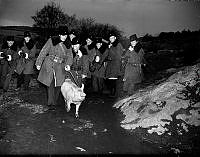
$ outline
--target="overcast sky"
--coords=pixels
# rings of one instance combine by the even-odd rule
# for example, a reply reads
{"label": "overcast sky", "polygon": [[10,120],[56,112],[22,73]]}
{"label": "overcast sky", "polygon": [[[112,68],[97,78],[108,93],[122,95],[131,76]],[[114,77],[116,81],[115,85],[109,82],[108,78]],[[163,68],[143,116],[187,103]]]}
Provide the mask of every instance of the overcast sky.
{"label": "overcast sky", "polygon": [[[90,17],[95,18],[96,22],[114,24],[128,36],[136,32],[139,36],[145,35],[147,33],[154,35],[164,31],[182,31],[183,29],[198,30],[200,29],[200,2],[170,2],[167,0],[53,0],[58,3],[59,3],[66,13],[70,15],[75,14],[79,17]],[[36,9],[40,9],[50,0],[0,0],[0,25],[27,25],[31,26],[33,24],[33,20],[31,18],[35,13]]]}

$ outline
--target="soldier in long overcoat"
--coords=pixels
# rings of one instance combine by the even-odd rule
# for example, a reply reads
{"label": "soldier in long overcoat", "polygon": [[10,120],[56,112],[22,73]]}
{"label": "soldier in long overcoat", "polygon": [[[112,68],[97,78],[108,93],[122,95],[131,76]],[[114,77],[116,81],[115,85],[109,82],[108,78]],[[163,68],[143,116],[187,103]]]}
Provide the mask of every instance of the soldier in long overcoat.
{"label": "soldier in long overcoat", "polygon": [[10,81],[12,77],[13,73],[14,75],[14,70],[15,70],[18,57],[17,51],[18,49],[18,47],[15,41],[14,40],[14,36],[9,36],[6,38],[6,42],[4,42],[1,48],[0,57],[0,83],[1,89],[2,87],[5,93],[8,90]]}
{"label": "soldier in long overcoat", "polygon": [[86,45],[84,45],[85,50],[86,48],[87,54],[87,58],[86,56],[87,64],[87,71],[88,69],[87,73],[86,86],[86,90],[92,88],[92,75],[93,71],[89,71],[91,70],[89,68],[93,61],[95,56],[95,45],[94,38],[92,36],[88,35],[85,36]]}
{"label": "soldier in long overcoat", "polygon": [[110,43],[106,52],[104,53],[102,61],[106,61],[107,65],[106,67],[105,76],[108,82],[111,96],[116,96],[117,81],[122,74],[121,69],[121,57],[123,53],[124,50],[122,46],[119,42],[115,33],[113,32],[112,31],[109,35],[109,39]]}
{"label": "soldier in long overcoat", "polygon": [[34,73],[34,64],[36,59],[35,54],[36,56],[36,45],[31,36],[30,32],[29,31],[25,31],[27,32],[24,32],[24,39],[22,42],[21,47],[20,45],[20,50],[18,51],[19,59],[17,63],[16,72],[18,74],[17,81],[17,86],[16,90],[18,90],[20,89],[22,84],[24,83],[24,89],[27,90],[28,90],[29,85],[31,78]]}
{"label": "soldier in long overcoat", "polygon": [[55,109],[56,102],[60,93],[60,90],[61,86],[65,80],[66,75],[65,71],[69,71],[71,66],[73,62],[73,56],[71,47],[66,47],[65,44],[68,34],[68,28],[65,26],[60,26],[59,29],[59,34],[60,35],[49,38],[48,40],[40,52],[35,64],[37,69],[40,70],[38,77],[38,81],[47,86],[47,90],[48,100],[47,104],[50,110],[51,109]]}
{"label": "soldier in long overcoat", "polygon": [[130,44],[131,44],[129,48],[123,57],[123,58],[127,58],[127,62],[126,64],[124,76],[123,81],[124,81],[123,90],[126,92],[128,92],[128,95],[132,95],[133,94],[135,89],[135,85],[142,82],[143,78],[142,65],[146,66],[146,61],[144,58],[144,52],[142,48],[140,42],[139,44],[138,39],[135,33],[134,35],[130,36]]}
{"label": "soldier in long overcoat", "polygon": [[103,54],[104,54],[106,50],[103,46],[103,42],[101,37],[96,37],[95,42],[96,43],[95,50],[95,56],[90,68],[91,69],[93,69],[92,76],[93,77],[92,81],[93,91],[102,94],[104,88],[104,84],[105,74],[106,65],[102,58],[103,58]]}

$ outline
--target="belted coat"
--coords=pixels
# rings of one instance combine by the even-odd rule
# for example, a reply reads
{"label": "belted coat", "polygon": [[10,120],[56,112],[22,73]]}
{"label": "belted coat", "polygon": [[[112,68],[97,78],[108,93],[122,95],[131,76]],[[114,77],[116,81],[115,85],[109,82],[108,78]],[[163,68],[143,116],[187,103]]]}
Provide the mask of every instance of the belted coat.
{"label": "belted coat", "polygon": [[108,78],[117,78],[122,75],[121,66],[121,57],[123,53],[124,50],[121,44],[117,42],[116,43],[112,43],[114,44],[109,48],[107,50],[103,55],[102,60],[106,62],[107,62],[106,70],[105,73],[105,77]]}
{"label": "belted coat", "polygon": [[[59,36],[54,37],[48,39],[48,40],[40,52],[35,64],[37,66],[41,66],[41,68],[38,77],[38,81],[42,83],[47,86],[51,86],[50,85],[54,77],[55,82],[55,86],[61,86],[65,80],[66,75],[66,71],[64,69],[66,65],[67,65],[71,66],[73,62],[73,56],[71,47],[66,47],[60,40]],[[57,62],[55,61],[55,57],[56,57],[62,62]]]}
{"label": "belted coat", "polygon": [[127,63],[125,69],[124,79],[128,82],[135,83],[140,83],[143,79],[143,74],[142,67],[141,69],[142,64],[146,64],[146,60],[144,58],[144,52],[142,48],[138,51],[140,52],[137,52],[134,50],[131,51],[129,50],[128,49],[124,56],[125,57],[127,58]]}

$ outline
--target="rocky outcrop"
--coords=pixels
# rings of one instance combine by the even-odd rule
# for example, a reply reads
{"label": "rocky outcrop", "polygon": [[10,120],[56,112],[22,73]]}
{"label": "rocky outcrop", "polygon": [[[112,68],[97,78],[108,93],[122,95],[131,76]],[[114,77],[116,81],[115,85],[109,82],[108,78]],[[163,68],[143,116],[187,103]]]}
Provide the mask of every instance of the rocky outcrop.
{"label": "rocky outcrop", "polygon": [[182,131],[189,132],[189,126],[200,126],[200,64],[197,65],[185,67],[181,69],[166,80],[158,85],[146,87],[145,89],[138,92],[130,97],[121,100],[114,105],[114,107],[119,109],[123,113],[125,117],[121,122],[121,127],[129,130],[133,130],[137,128],[143,128],[147,129],[148,133],[151,134],[155,132],[158,136],[166,133],[171,136],[171,129],[170,125],[174,125],[175,121],[182,130],[177,129],[178,134],[182,135]]}

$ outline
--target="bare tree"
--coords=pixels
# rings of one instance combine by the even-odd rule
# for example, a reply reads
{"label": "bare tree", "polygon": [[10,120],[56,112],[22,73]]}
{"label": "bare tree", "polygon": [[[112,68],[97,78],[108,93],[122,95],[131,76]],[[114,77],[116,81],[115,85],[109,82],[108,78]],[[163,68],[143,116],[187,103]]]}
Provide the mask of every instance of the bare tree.
{"label": "bare tree", "polygon": [[41,10],[37,10],[35,16],[30,17],[34,20],[35,24],[34,22],[33,26],[41,29],[42,30],[42,34],[46,36],[47,37],[53,35],[52,33],[54,32],[55,34],[55,29],[60,25],[64,25],[69,18],[70,17],[66,14],[65,14],[63,10],[60,6],[60,5],[55,3],[55,2],[52,1],[46,4]]}

